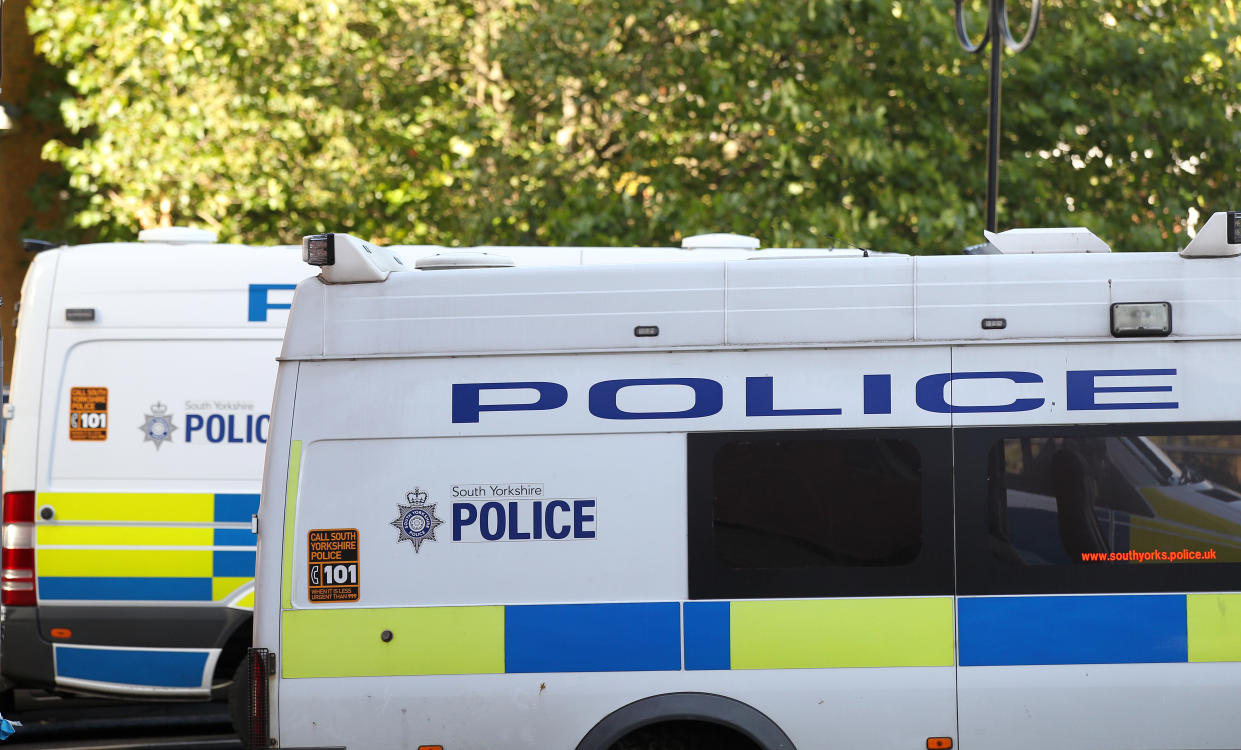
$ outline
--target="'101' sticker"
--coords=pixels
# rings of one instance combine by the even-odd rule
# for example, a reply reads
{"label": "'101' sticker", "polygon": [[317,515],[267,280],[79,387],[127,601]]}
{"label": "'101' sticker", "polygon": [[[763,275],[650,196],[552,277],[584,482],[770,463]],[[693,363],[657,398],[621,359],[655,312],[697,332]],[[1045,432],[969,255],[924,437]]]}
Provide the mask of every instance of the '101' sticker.
{"label": "'101' sticker", "polygon": [[359,560],[359,534],[357,529],[318,529],[308,531],[308,599],[312,602],[349,602],[358,601],[360,597]]}
{"label": "'101' sticker", "polygon": [[70,391],[69,428],[69,439],[75,441],[102,441],[107,439],[107,419],[108,415],[107,396],[107,387],[72,387]]}

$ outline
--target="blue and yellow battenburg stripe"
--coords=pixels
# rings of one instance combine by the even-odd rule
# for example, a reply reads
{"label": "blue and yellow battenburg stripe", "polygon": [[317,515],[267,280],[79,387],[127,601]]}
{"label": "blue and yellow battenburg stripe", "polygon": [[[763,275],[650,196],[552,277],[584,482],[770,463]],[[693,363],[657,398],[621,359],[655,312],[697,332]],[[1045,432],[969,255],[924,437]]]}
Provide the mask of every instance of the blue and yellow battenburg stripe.
{"label": "blue and yellow battenburg stripe", "polygon": [[259,494],[201,493],[39,493],[38,503],[52,506],[56,512],[55,521],[36,523],[36,572],[40,601],[212,602],[224,600],[254,579],[256,539],[248,525],[258,506]]}
{"label": "blue and yellow battenburg stripe", "polygon": [[[827,667],[951,666],[953,662],[953,618],[951,597],[802,600],[726,602],[671,602],[285,610],[282,619],[283,676],[288,677],[327,677],[448,674],[806,668]],[[379,637],[385,629],[393,635],[387,643]]]}
{"label": "blue and yellow battenburg stripe", "polygon": [[1173,594],[963,597],[958,602],[960,666],[1221,662],[1241,661],[1241,594],[1210,594]]}
{"label": "blue and yellow battenburg stripe", "polygon": [[961,597],[955,624],[952,597],[719,601],[385,608],[289,609],[282,613],[282,675],[289,678],[452,674],[837,668],[948,667],[958,663],[953,643],[959,643],[960,666],[1206,662],[1241,661],[1241,594]]}
{"label": "blue and yellow battenburg stripe", "polygon": [[107,683],[161,688],[192,689],[205,687],[206,669],[212,651],[208,649],[124,649],[88,647],[54,644],[54,653],[57,678]]}

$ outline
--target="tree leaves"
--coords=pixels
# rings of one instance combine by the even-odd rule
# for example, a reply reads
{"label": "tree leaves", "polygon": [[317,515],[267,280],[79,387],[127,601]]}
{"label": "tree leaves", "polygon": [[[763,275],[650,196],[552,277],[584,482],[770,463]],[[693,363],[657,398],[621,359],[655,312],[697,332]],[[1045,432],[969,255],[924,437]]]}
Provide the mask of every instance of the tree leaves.
{"label": "tree leaves", "polygon": [[[68,234],[130,239],[138,226],[171,222],[210,225],[232,242],[296,241],[304,233],[340,229],[385,242],[457,244],[667,244],[699,231],[733,231],[760,236],[766,246],[824,245],[839,241],[906,252],[950,252],[980,240],[985,164],[987,74],[983,57],[966,55],[953,40],[950,4],[844,0],[775,3],[746,0],[380,0],[359,4],[237,0],[35,0],[29,18],[42,54],[65,71],[72,96],[59,99],[59,114],[77,138],[49,144],[45,155],[66,167],[69,186]],[[1235,4],[1184,0],[1162,3],[1048,0],[1037,40],[1027,51],[1005,57],[1000,226],[1086,225],[1121,249],[1172,249],[1183,240],[1186,212],[1240,208],[1241,24]],[[52,90],[31,111],[45,111],[64,94]]]}

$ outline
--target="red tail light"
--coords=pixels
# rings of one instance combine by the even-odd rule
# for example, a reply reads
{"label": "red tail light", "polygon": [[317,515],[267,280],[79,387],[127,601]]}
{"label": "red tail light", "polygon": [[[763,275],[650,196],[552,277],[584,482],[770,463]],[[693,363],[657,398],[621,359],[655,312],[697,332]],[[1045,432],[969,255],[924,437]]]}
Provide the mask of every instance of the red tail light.
{"label": "red tail light", "polygon": [[3,495],[3,525],[0,537],[2,544],[0,552],[0,603],[6,606],[32,606],[36,604],[34,534],[34,516],[35,492],[10,492]]}
{"label": "red tail light", "polygon": [[245,670],[247,683],[242,692],[241,720],[243,724],[241,731],[242,746],[248,750],[270,747],[270,704],[269,679],[274,672],[275,656],[266,648],[250,648],[247,653]]}

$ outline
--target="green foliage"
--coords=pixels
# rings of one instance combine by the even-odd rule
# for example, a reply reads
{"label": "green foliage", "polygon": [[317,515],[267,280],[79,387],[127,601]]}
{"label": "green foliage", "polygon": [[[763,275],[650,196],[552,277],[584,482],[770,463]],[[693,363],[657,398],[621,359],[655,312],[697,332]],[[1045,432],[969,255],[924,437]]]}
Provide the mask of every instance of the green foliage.
{"label": "green foliage", "polygon": [[[951,4],[888,0],[374,0],[363,3],[226,0],[34,0],[29,19],[41,52],[64,72],[73,95],[56,102],[71,136],[45,150],[68,174],[67,232],[128,239],[141,224],[207,224],[234,242],[287,242],[313,231],[347,231],[383,242],[455,244],[668,244],[693,232],[730,231],[758,235],[767,246],[821,246],[844,242],[907,252],[948,252],[981,240],[986,134],[987,61],[962,51],[953,38]],[[1191,206],[1203,213],[1241,206],[1241,9],[1235,0],[1130,0],[1102,5],[1084,0],[1050,0],[1032,48],[1005,59],[1000,225],[1083,225],[1126,249],[1173,249]],[[1017,31],[1026,26],[1019,3],[1010,3]],[[973,28],[983,21],[981,2],[974,2]]]}

